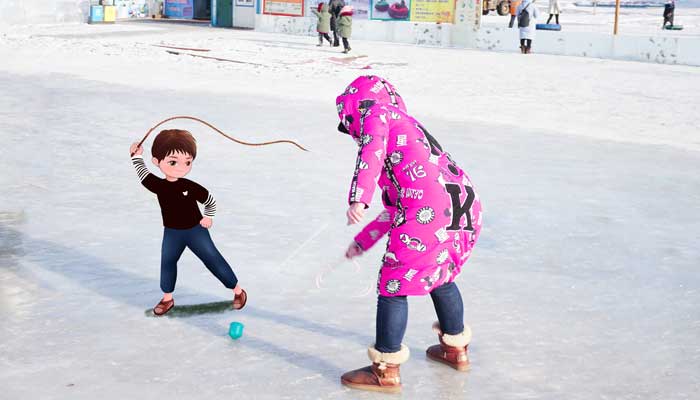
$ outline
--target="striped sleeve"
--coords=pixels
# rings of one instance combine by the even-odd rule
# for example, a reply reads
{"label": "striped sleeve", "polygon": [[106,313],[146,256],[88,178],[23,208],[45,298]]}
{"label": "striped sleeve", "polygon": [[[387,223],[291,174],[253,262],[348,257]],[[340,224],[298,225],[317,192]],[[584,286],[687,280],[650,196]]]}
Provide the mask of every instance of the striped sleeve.
{"label": "striped sleeve", "polygon": [[216,212],[216,201],[213,196],[209,193],[205,202],[203,203],[204,207],[204,216],[206,217],[213,218]]}
{"label": "striped sleeve", "polygon": [[132,163],[141,182],[150,174],[146,166],[142,156],[138,155],[132,157]]}

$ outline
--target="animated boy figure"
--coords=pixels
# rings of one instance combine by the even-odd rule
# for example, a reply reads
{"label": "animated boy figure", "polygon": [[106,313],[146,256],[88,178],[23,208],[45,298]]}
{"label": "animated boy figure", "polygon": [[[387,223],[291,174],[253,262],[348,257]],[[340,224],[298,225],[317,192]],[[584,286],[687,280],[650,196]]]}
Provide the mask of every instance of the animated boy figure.
{"label": "animated boy figure", "polygon": [[[208,190],[196,183],[184,178],[191,170],[196,154],[196,141],[189,131],[173,129],[161,131],[154,140],[152,147],[152,162],[165,174],[165,179],[159,178],[148,171],[142,156],[143,150],[137,143],[131,145],[132,162],[142,184],[150,191],[156,194],[160,205],[164,228],[161,255],[161,268],[160,285],[164,295],[162,299],[153,309],[154,314],[160,316],[168,312],[174,305],[173,295],[177,274],[177,262],[187,246],[223,284],[234,292],[233,309],[241,309],[246,305],[247,294],[238,284],[237,278],[229,265],[214,245],[207,228],[212,227],[212,219],[216,211],[216,202]],[[197,202],[202,203],[204,207],[204,217],[200,211]]]}

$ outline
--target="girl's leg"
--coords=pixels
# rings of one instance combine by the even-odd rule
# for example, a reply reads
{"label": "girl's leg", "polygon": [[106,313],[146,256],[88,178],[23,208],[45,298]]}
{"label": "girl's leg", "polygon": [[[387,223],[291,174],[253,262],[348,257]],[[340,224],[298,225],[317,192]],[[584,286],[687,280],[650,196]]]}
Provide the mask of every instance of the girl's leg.
{"label": "girl's leg", "polygon": [[163,300],[170,301],[175,287],[177,275],[177,263],[185,248],[186,242],[180,231],[166,228],[164,230],[161,252],[161,264],[160,287],[164,294]]}
{"label": "girl's leg", "polygon": [[342,38],[343,45],[346,52],[351,50],[349,43],[348,38]]}
{"label": "girl's leg", "polygon": [[546,24],[549,24],[552,18],[553,18],[553,14],[549,14],[548,20],[547,20]]}
{"label": "girl's leg", "polygon": [[323,40],[323,35],[322,33],[318,33],[318,42],[317,46],[322,46]]}
{"label": "girl's leg", "polygon": [[526,40],[527,39],[520,39],[520,45],[521,53],[523,53],[524,54],[526,50],[526,44],[525,46]]}
{"label": "girl's leg", "polygon": [[401,390],[400,365],[407,361],[409,357],[409,348],[401,344],[406,329],[408,308],[406,296],[388,297],[378,295],[376,326],[376,341],[374,347],[368,348],[368,355],[372,364],[366,367],[350,371],[342,375],[341,383],[351,388],[383,392],[396,393]]}
{"label": "girl's leg", "polygon": [[393,353],[401,350],[401,344],[406,330],[408,314],[408,304],[406,296],[387,297],[378,295],[376,322],[376,334],[375,349],[383,353]]}
{"label": "girl's leg", "polygon": [[532,44],[532,39],[527,39],[527,43],[526,47],[528,55],[530,53]]}
{"label": "girl's leg", "polygon": [[214,276],[222,282],[226,287],[235,291],[237,287],[238,280],[231,268],[215,246],[211,238],[207,229],[199,225],[187,231],[188,235],[187,245],[193,252],[205,265]]}
{"label": "girl's leg", "polygon": [[332,42],[328,33],[324,33],[323,35],[326,40],[328,41],[329,45],[331,45],[331,47],[333,43]]}
{"label": "girl's leg", "polygon": [[559,24],[559,14],[556,14],[555,19],[556,17],[556,24]]}
{"label": "girl's leg", "polygon": [[456,284],[452,282],[443,285],[433,290],[430,294],[435,308],[440,325],[441,331],[446,334],[455,335],[462,333],[464,330],[464,313],[462,297]]}
{"label": "girl's leg", "polygon": [[440,362],[460,371],[468,370],[469,366],[469,362],[467,352],[468,345],[471,340],[471,330],[463,324],[463,304],[461,296],[456,284],[453,282],[440,286],[432,291],[431,295],[439,321],[438,332],[440,344],[429,347],[426,351],[426,355],[431,359],[435,361]]}

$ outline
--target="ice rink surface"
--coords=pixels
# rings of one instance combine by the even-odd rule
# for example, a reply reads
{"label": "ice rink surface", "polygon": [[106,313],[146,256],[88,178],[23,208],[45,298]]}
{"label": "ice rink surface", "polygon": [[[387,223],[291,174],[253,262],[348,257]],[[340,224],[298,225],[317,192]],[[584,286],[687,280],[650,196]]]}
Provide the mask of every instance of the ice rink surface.
{"label": "ice rink surface", "polygon": [[[336,131],[335,96],[360,73],[382,74],[398,87],[408,107],[473,178],[485,209],[483,235],[458,282],[474,337],[470,347],[471,371],[462,374],[424,359],[424,349],[438,341],[430,328],[435,316],[428,298],[412,298],[406,340],[413,357],[402,367],[403,399],[694,399],[700,391],[700,246],[700,144],[696,104],[700,104],[700,68],[536,55],[528,56],[354,41],[354,58],[345,58],[334,49],[314,47],[316,39],[182,26],[125,24],[112,26],[35,26],[0,32],[0,133],[4,150],[0,164],[0,384],[2,399],[379,399],[387,396],[347,390],[339,384],[339,374],[367,364],[366,347],[373,342],[375,297],[361,292],[375,279],[383,244],[359,259],[360,271],[341,257],[358,228],[345,226],[346,195],[354,165],[356,144]],[[190,128],[200,145],[191,178],[208,188],[217,198],[218,212],[210,233],[250,294],[244,311],[175,318],[147,318],[143,312],[158,301],[161,223],[157,200],[139,184],[128,156],[128,146],[159,120],[181,114],[198,116],[246,141],[294,139],[311,149],[307,154],[285,144],[259,148],[241,147],[194,123],[171,123],[168,127]],[[230,295],[188,251],[180,262],[175,306],[225,300]],[[207,55],[258,64],[241,64],[171,54],[153,44],[207,48]],[[245,323],[244,337],[235,342],[226,335],[230,321]],[[319,290],[313,281],[319,270],[334,266]],[[370,218],[381,209],[378,201],[368,210]]]}

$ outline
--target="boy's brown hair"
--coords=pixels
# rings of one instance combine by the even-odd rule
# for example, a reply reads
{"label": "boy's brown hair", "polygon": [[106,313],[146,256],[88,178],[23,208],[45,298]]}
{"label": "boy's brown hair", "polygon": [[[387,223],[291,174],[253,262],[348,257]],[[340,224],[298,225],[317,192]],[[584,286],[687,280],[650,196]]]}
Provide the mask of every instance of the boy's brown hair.
{"label": "boy's brown hair", "polygon": [[176,152],[188,154],[192,157],[193,161],[196,157],[196,142],[190,131],[175,129],[161,131],[155,138],[151,150],[152,156],[158,159],[159,163],[167,156]]}

